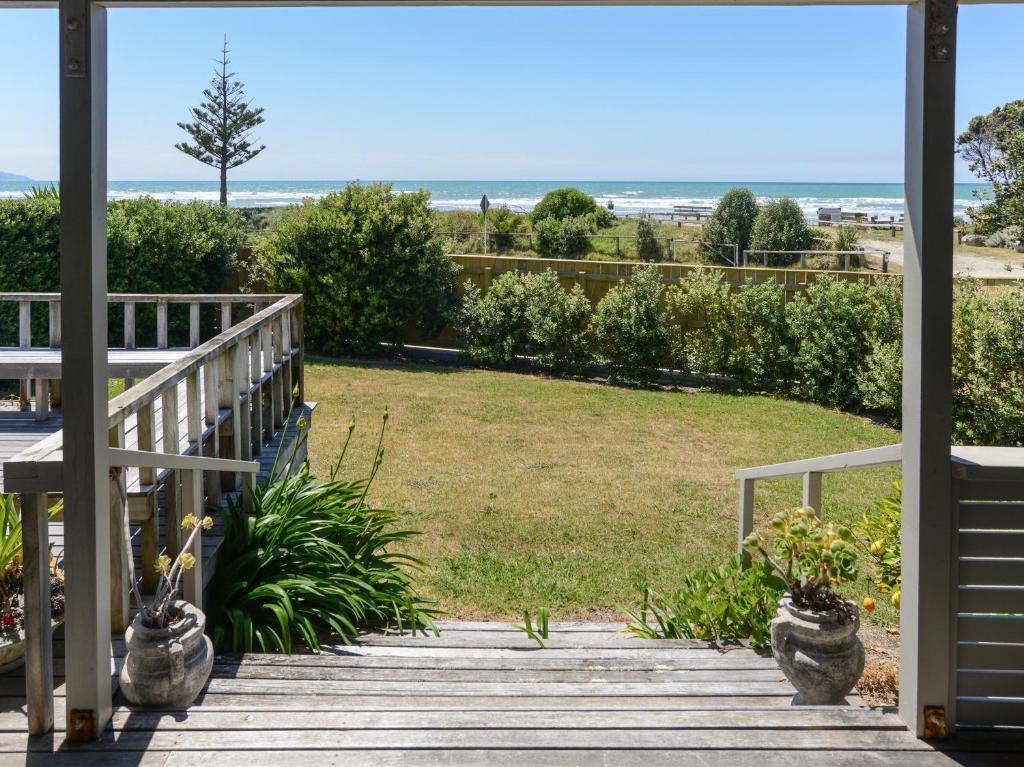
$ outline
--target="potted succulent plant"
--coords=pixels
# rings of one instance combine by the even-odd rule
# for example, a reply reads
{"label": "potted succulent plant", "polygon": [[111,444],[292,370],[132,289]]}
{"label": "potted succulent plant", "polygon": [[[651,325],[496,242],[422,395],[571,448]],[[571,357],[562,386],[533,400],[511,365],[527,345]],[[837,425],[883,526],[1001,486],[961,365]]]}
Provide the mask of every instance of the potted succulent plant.
{"label": "potted succulent plant", "polygon": [[206,621],[204,613],[192,604],[177,598],[183,573],[195,566],[195,557],[190,551],[199,528],[208,529],[213,525],[211,516],[200,519],[189,513],[182,521],[182,528],[191,533],[174,561],[163,553],[155,564],[160,577],[156,592],[150,604],[143,605],[133,577],[133,595],[140,609],[126,632],[127,654],[120,673],[121,690],[130,702],[139,706],[160,707],[186,706],[192,703],[210,675],[214,658],[212,642],[204,633]]}
{"label": "potted succulent plant", "polygon": [[793,704],[832,705],[841,704],[859,679],[864,667],[864,649],[857,635],[859,624],[859,607],[835,593],[834,587],[856,578],[857,557],[853,535],[848,528],[831,524],[823,524],[810,507],[777,514],[771,522],[775,532],[774,555],[768,553],[766,541],[755,532],[744,541],[748,550],[762,555],[787,583],[788,591],[779,602],[771,631],[773,656],[797,691]]}

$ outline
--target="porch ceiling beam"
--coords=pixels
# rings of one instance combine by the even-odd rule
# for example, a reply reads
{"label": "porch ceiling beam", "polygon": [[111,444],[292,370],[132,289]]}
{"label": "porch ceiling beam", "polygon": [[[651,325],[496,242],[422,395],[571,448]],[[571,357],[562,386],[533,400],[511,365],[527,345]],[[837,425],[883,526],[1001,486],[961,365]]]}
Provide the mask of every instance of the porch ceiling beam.
{"label": "porch ceiling beam", "polygon": [[88,740],[98,736],[111,716],[110,656],[110,536],[107,409],[106,118],[107,102],[106,9],[86,0],[63,0],[59,16],[60,56],[60,120],[61,306],[64,315],[62,353],[63,396],[66,601],[66,665],[67,735],[70,740]]}
{"label": "porch ceiling beam", "polygon": [[920,735],[925,734],[928,708],[941,709],[946,720],[954,721],[954,654],[950,572],[955,573],[951,542],[953,535],[952,479],[950,461],[953,255],[952,251],[956,20],[956,0],[927,0],[907,8],[905,174],[905,246],[903,364],[903,464],[900,715]]}

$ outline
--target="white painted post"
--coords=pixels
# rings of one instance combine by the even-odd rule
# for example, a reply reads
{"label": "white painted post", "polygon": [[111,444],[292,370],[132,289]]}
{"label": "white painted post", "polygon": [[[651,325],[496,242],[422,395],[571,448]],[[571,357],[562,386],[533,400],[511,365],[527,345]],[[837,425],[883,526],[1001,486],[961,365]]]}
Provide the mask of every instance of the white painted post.
{"label": "white painted post", "polygon": [[822,513],[822,473],[818,472],[807,472],[803,476],[802,506],[813,508],[817,516],[820,518]]}
{"label": "white painted post", "polygon": [[72,741],[92,740],[101,734],[111,716],[109,568],[109,488],[107,448],[107,358],[106,157],[106,8],[89,0],[62,0],[60,7],[60,68],[61,300],[65,319],[62,367],[64,380],[63,451],[66,589],[65,593],[67,738]]}
{"label": "white painted post", "polygon": [[951,424],[952,227],[956,12],[956,0],[930,0],[907,6],[905,183],[906,205],[904,299],[903,488],[900,699],[900,715],[919,736],[938,732],[925,724],[928,719],[944,718],[955,696],[950,673],[953,623],[949,574],[954,564],[951,551],[952,489],[950,456]]}
{"label": "white painted post", "polygon": [[[195,537],[191,552],[196,558],[195,566],[190,570],[186,571],[183,576],[184,598],[202,610],[203,572],[202,543],[202,534],[201,529]],[[184,515],[193,514],[198,520],[203,514],[202,481],[202,472],[198,470],[187,469],[182,471],[182,494]],[[189,534],[179,529],[179,533],[183,538]]]}
{"label": "white painted post", "polygon": [[738,551],[742,556],[746,556],[743,544],[745,539],[753,530],[753,523],[755,488],[755,479],[743,479],[739,481],[740,487],[738,515],[739,520],[738,531]]}
{"label": "white painted post", "polygon": [[191,302],[189,306],[189,323],[190,347],[195,348],[200,345],[200,304],[197,302]]}
{"label": "white painted post", "polygon": [[[19,348],[28,349],[31,345],[31,302],[27,300],[20,300],[19,305]],[[25,378],[20,381],[19,407],[23,410],[31,407],[31,378]]]}
{"label": "white painted post", "polygon": [[157,304],[157,344],[158,348],[164,349],[168,348],[168,302],[164,299],[158,299]]}
{"label": "white painted post", "polygon": [[30,735],[43,734],[52,730],[54,726],[52,641],[47,496],[45,492],[21,495],[21,505],[23,545],[25,612],[25,656],[26,700]]}

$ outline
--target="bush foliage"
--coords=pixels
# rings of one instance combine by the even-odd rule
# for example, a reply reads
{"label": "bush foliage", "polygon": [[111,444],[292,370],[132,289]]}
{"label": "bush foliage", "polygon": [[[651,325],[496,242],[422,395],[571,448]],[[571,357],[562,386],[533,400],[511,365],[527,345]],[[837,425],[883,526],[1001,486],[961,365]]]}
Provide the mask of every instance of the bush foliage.
{"label": "bush foliage", "polygon": [[595,231],[592,218],[584,215],[559,219],[552,217],[536,220],[534,224],[534,241],[537,252],[544,257],[573,258],[579,257],[590,250],[589,235]]}
{"label": "bush foliage", "polygon": [[542,367],[561,372],[580,372],[591,360],[588,345],[588,328],[592,307],[577,284],[568,294],[561,286],[556,273],[548,269],[540,273],[505,272],[494,280],[486,295],[470,282],[466,282],[459,328],[466,344],[467,353],[476,361],[493,365],[511,365],[521,356],[533,356]]}
{"label": "bush foliage", "polygon": [[426,192],[394,194],[388,184],[361,185],[354,182],[341,191],[287,210],[258,248],[258,261],[269,290],[304,293],[306,342],[315,350],[332,354],[377,355],[381,341],[399,345],[410,326],[418,327],[428,338],[441,330],[458,306],[455,280],[458,268],[446,255],[434,233]]}
{"label": "bush foliage", "polygon": [[642,215],[637,222],[636,233],[636,243],[637,253],[640,260],[651,262],[661,262],[663,255],[661,245],[657,239],[654,225],[650,217],[646,215]]}
{"label": "bush foliage", "polygon": [[[750,250],[781,251],[809,250],[811,243],[811,235],[804,218],[803,213],[795,201],[787,198],[770,201],[761,208],[756,217],[751,231],[750,242]],[[780,254],[768,254],[768,266],[777,267],[786,266],[796,261],[799,256]],[[761,262],[761,255],[756,259]]]}
{"label": "bush foliage", "polygon": [[775,616],[777,602],[782,597],[786,584],[766,562],[756,562],[745,568],[738,555],[720,566],[696,570],[682,576],[680,588],[670,595],[661,595],[644,588],[641,607],[637,611],[625,610],[631,621],[627,628],[629,632],[642,638],[695,639],[710,641],[748,639],[756,647],[768,646],[771,638],[771,620]]}
{"label": "bush foliage", "polygon": [[535,223],[544,219],[553,218],[560,221],[572,218],[589,217],[594,226],[601,228],[611,225],[614,221],[614,215],[608,210],[598,205],[593,197],[578,189],[571,187],[567,187],[549,191],[534,208],[531,214],[531,218]]}
{"label": "bush foliage", "polygon": [[[237,253],[245,238],[241,216],[235,210],[198,202],[166,203],[144,198],[109,202],[107,218],[108,238],[108,288],[112,292],[214,293],[223,290],[233,270]],[[50,292],[60,290],[60,198],[53,196],[37,196],[30,199],[0,200],[0,291]],[[16,342],[17,337],[16,308],[10,304],[0,316],[0,344]],[[45,323],[44,313],[36,311],[34,320],[36,342]]]}
{"label": "bush foliage", "polygon": [[659,368],[673,365],[676,357],[673,330],[663,303],[664,288],[659,271],[652,264],[634,268],[629,280],[612,287],[596,307],[591,325],[595,350],[599,358],[610,367],[610,381],[637,386],[649,385],[659,376]]}
{"label": "bush foliage", "polygon": [[745,188],[734,188],[725,193],[704,226],[700,251],[703,261],[710,263],[722,263],[723,250],[719,245],[726,243],[738,245],[740,253],[749,248],[752,229],[758,213],[756,200],[752,192]]}

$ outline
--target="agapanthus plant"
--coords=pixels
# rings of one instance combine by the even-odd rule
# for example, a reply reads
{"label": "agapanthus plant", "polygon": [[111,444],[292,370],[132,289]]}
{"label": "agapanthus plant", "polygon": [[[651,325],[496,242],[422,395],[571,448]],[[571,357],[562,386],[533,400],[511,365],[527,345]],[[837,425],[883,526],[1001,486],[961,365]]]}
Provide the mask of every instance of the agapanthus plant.
{"label": "agapanthus plant", "polygon": [[852,617],[851,609],[846,601],[835,593],[834,587],[853,580],[857,577],[857,555],[853,534],[848,527],[822,522],[812,508],[806,507],[786,512],[780,512],[773,517],[771,525],[776,534],[774,542],[774,556],[768,553],[768,545],[763,536],[755,532],[745,538],[744,547],[749,551],[759,553],[783,578],[796,607],[819,611],[833,610],[846,617]]}

